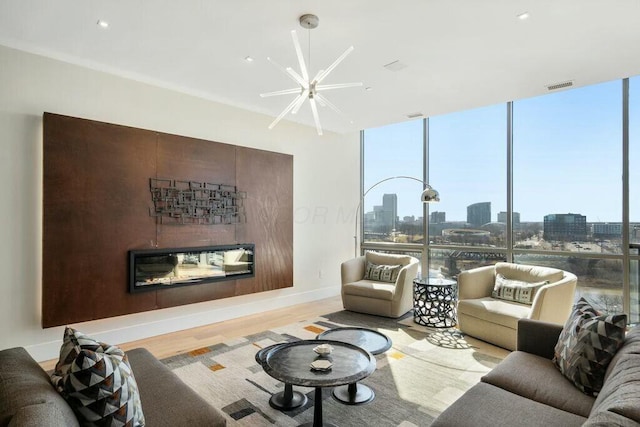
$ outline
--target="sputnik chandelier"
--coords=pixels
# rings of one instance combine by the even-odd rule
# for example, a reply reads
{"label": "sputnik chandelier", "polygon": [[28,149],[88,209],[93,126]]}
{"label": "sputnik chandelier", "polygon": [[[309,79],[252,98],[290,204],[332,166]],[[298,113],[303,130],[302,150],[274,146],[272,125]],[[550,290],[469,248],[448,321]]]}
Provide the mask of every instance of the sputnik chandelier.
{"label": "sputnik chandelier", "polygon": [[[319,84],[355,49],[352,45],[327,68],[318,72],[312,79],[310,76],[302,52],[296,31],[292,29],[291,33],[300,69],[299,73],[290,67],[284,68],[268,57],[267,59],[286,75],[300,86],[295,88],[260,94],[261,97],[267,97],[294,94],[299,94],[291,102],[269,126],[271,130],[287,113],[297,114],[305,100],[309,98],[309,102],[318,134],[323,135],[322,127],[319,118],[317,103],[322,107],[327,106],[342,116],[341,111],[320,92],[330,90],[351,87],[362,86],[362,82],[323,85]],[[312,14],[304,14],[299,19],[300,26],[309,30],[316,28],[319,22],[319,18]]]}

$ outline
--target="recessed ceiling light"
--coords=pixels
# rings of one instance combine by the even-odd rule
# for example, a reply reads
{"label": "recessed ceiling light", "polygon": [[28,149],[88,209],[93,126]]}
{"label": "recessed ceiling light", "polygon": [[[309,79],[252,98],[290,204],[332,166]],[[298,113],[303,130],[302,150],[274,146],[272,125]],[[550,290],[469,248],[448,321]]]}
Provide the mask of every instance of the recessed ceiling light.
{"label": "recessed ceiling light", "polygon": [[530,13],[528,12],[524,12],[517,15],[516,15],[518,19],[523,20],[525,20],[529,18],[530,17]]}
{"label": "recessed ceiling light", "polygon": [[246,62],[253,62],[254,60],[254,58],[250,56],[247,56],[244,58]]}
{"label": "recessed ceiling light", "polygon": [[102,28],[106,28],[105,29],[109,27],[109,23],[105,21],[101,20],[98,20],[96,24]]}

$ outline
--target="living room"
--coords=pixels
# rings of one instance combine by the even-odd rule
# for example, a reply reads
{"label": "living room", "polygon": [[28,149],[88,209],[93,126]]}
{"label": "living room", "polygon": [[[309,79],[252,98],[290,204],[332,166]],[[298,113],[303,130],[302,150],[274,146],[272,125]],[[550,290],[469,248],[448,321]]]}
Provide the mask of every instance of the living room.
{"label": "living room", "polygon": [[[290,155],[293,159],[293,284],[286,288],[79,323],[82,331],[105,342],[122,343],[335,296],[340,293],[340,263],[353,257],[353,233],[360,192],[360,130],[407,120],[404,115],[420,111],[427,117],[546,93],[545,84],[575,79],[576,87],[640,75],[640,62],[624,46],[638,41],[635,2],[595,7],[585,12],[587,21],[568,16],[568,5],[558,11],[551,5],[539,7],[541,16],[548,10],[602,35],[588,46],[571,44],[576,40],[567,40],[556,50],[550,49],[556,61],[574,47],[582,57],[569,68],[544,66],[545,73],[535,68],[511,68],[504,74],[517,75],[503,92],[492,93],[503,75],[492,76],[494,83],[472,93],[468,86],[482,86],[487,75],[479,72],[453,83],[444,80],[445,75],[432,75],[429,80],[441,81],[438,91],[423,96],[423,101],[397,108],[394,114],[378,112],[374,123],[345,129],[342,119],[327,108],[321,110],[320,118],[327,127],[320,137],[306,104],[300,112],[306,122],[282,120],[271,131],[267,127],[287,104],[281,99],[260,106],[260,91],[285,89],[289,81],[275,69],[255,92],[255,111],[248,110],[224,99],[181,87],[180,80],[188,80],[187,70],[175,66],[176,82],[172,85],[136,70],[109,66],[107,58],[104,64],[19,38],[21,29],[37,26],[23,17],[37,18],[41,33],[49,34],[51,23],[71,12],[75,5],[18,7],[11,1],[1,7],[18,8],[21,18],[3,10],[2,28],[15,30],[0,34],[0,97],[2,105],[0,133],[5,152],[0,163],[4,181],[3,199],[9,208],[3,226],[2,261],[6,278],[0,286],[4,297],[0,305],[0,348],[24,346],[38,362],[58,357],[64,326],[42,328],[43,178],[43,113],[47,112]],[[286,66],[296,64],[289,30],[297,29],[304,46],[308,34],[296,21],[300,14],[314,11],[322,20],[310,44],[315,66],[328,64],[352,43],[357,50],[335,70],[336,82],[364,79],[349,61],[372,66],[396,79],[398,75],[381,67],[399,58],[386,52],[387,58],[368,63],[355,54],[376,49],[363,43],[364,35],[354,35],[331,19],[344,13],[354,20],[366,7],[363,1],[334,12],[318,10],[312,2],[278,9],[285,17],[278,31],[258,28],[248,43],[265,44],[258,55],[238,47],[234,58],[246,68],[262,61],[265,70],[272,66],[263,59],[269,54]],[[437,25],[435,13],[418,2],[411,2],[406,13],[416,25],[421,14],[429,17],[433,33],[419,35],[427,43],[422,50],[428,57],[429,47],[456,64],[457,72],[465,75],[476,64],[466,63],[464,55],[434,50],[445,23]],[[358,115],[357,124],[366,123],[347,98],[354,97],[367,104],[385,104],[385,95],[395,102],[403,93],[377,85],[370,91],[349,88],[332,100],[348,114]],[[241,10],[226,4],[214,9],[220,33],[209,40],[224,38],[228,27],[244,27],[247,33],[265,15],[255,1],[249,23]],[[491,33],[496,47],[516,25],[536,23],[533,5],[521,4],[505,9],[503,2],[495,2],[490,8],[514,19],[505,29]],[[124,25],[87,7],[85,27],[103,40]],[[486,28],[492,24],[472,21],[476,6],[466,5],[472,8],[461,17],[448,17],[448,22]],[[241,86],[244,82],[220,79],[214,66],[205,73],[222,86]],[[81,34],[67,33],[69,47],[83,45]],[[225,61],[231,58],[220,41],[208,53],[214,57],[218,48]],[[331,35],[333,49],[321,55],[317,52]],[[531,9],[531,21],[520,21],[515,14]],[[105,31],[94,24],[100,19],[109,19],[111,27]],[[391,34],[392,30],[378,14],[378,24]],[[243,71],[253,79],[262,80],[262,73]],[[249,54],[257,56],[253,64],[243,62]],[[421,68],[415,84],[419,86],[425,70]],[[426,103],[431,99],[441,99],[438,106]],[[592,68],[592,74],[575,76]],[[131,38],[133,45],[144,42]],[[347,74],[338,74],[344,65]],[[143,21],[143,15],[130,14]]]}

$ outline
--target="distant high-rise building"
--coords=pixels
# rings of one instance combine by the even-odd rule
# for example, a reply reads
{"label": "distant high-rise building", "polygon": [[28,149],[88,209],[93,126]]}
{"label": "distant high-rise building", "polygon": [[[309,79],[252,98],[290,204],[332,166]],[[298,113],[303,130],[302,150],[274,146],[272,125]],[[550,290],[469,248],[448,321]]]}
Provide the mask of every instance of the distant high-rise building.
{"label": "distant high-rise building", "polygon": [[[507,212],[502,211],[497,214],[497,221],[502,223],[506,223],[507,221]],[[513,221],[513,225],[516,226],[520,224],[520,213],[517,212],[513,212],[512,221]]]}
{"label": "distant high-rise building", "polygon": [[384,226],[385,231],[389,232],[394,229],[396,229],[397,221],[397,194],[383,194],[382,215],[382,223]]}
{"label": "distant high-rise building", "polygon": [[598,238],[603,237],[620,237],[622,234],[622,223],[592,223],[592,232],[593,236]]}
{"label": "distant high-rise building", "polygon": [[443,223],[446,222],[446,212],[441,212],[435,211],[430,213],[430,222],[433,224]]}
{"label": "distant high-rise building", "polygon": [[585,240],[587,236],[587,231],[586,216],[579,214],[567,213],[569,214],[550,214],[544,216],[544,238],[547,240]]}
{"label": "distant high-rise building", "polygon": [[468,223],[474,226],[481,226],[487,223],[491,223],[491,202],[480,202],[467,206],[467,223]]}

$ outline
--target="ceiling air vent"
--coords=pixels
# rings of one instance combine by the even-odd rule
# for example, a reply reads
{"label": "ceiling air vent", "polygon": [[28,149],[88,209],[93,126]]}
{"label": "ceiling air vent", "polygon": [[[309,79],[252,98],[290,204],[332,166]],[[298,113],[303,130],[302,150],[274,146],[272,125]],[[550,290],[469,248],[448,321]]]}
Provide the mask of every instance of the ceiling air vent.
{"label": "ceiling air vent", "polygon": [[407,67],[407,65],[403,63],[402,63],[398,60],[397,60],[382,66],[385,68],[390,71],[399,71]]}
{"label": "ceiling air vent", "polygon": [[411,113],[406,115],[407,118],[412,119],[425,116],[423,115],[425,114],[418,112],[414,112],[416,113]]}
{"label": "ceiling air vent", "polygon": [[573,82],[574,81],[570,80],[568,81],[547,85],[547,90],[551,91],[564,88],[573,86]]}

